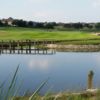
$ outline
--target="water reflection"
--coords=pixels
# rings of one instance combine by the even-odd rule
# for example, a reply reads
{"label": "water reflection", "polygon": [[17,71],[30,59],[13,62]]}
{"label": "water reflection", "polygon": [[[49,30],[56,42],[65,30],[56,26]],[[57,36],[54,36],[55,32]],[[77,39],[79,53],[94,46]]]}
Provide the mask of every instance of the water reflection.
{"label": "water reflection", "polygon": [[86,89],[87,85],[87,75],[90,70],[93,70],[95,74],[94,77],[94,83],[95,87],[99,87],[100,85],[100,54],[99,52],[91,53],[73,53],[71,52],[67,53],[62,52],[58,52],[54,55],[17,55],[7,54],[9,55],[4,54],[0,56],[0,81],[4,81],[9,74],[10,73],[14,71],[19,63],[21,64],[20,67],[19,75],[22,80],[24,80],[24,83],[22,91],[29,89],[33,91],[34,90],[40,85],[40,83],[49,77],[50,77],[50,79],[48,83],[48,86],[44,87],[44,91],[48,90],[48,88],[53,87],[52,90],[52,91],[57,92],[65,90],[73,90],[82,89]]}
{"label": "water reflection", "polygon": [[50,62],[49,60],[45,59],[33,59],[29,60],[29,61],[28,65],[31,70],[36,70],[34,69],[43,70],[47,70],[49,66]]}
{"label": "water reflection", "polygon": [[28,54],[26,55],[30,54],[33,55],[31,54],[36,55],[52,55],[56,53],[55,49],[41,49],[33,48],[29,49],[25,48],[26,49],[0,49],[0,54],[25,54],[23,55]]}

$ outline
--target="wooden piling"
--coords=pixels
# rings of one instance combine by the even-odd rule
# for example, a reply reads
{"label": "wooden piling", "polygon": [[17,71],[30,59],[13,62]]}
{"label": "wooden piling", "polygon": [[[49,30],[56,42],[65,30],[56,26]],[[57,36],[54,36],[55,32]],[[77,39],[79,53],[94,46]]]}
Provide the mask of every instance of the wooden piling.
{"label": "wooden piling", "polygon": [[29,52],[31,55],[31,40],[29,40]]}
{"label": "wooden piling", "polygon": [[2,39],[1,47],[1,51],[3,54],[3,41]]}
{"label": "wooden piling", "polygon": [[19,39],[17,42],[17,46],[18,54],[20,53],[19,48]]}
{"label": "wooden piling", "polygon": [[20,47],[21,51],[21,55],[23,53],[23,49],[24,49],[23,45],[23,41],[21,41]]}
{"label": "wooden piling", "polygon": [[15,41],[13,39],[12,49],[13,47],[13,53],[15,53]]}
{"label": "wooden piling", "polygon": [[93,89],[93,80],[94,72],[91,70],[88,75],[88,89]]}
{"label": "wooden piling", "polygon": [[26,42],[26,54],[28,54],[27,42],[27,39]]}

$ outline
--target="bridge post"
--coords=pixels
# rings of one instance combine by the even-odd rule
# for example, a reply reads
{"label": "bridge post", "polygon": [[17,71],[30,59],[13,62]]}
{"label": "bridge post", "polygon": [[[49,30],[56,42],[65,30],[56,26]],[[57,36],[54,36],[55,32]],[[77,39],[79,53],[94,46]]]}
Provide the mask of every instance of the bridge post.
{"label": "bridge post", "polygon": [[26,45],[26,54],[28,54],[28,49],[27,46],[28,45],[27,41],[28,43],[27,39],[25,43]]}
{"label": "bridge post", "polygon": [[9,51],[11,55],[12,52],[12,44],[10,39],[9,44]]}
{"label": "bridge post", "polygon": [[1,53],[3,53],[3,45],[4,43],[2,39],[1,48]]}
{"label": "bridge post", "polygon": [[13,43],[12,47],[13,45],[13,53],[15,53],[15,42],[14,39],[12,45]]}
{"label": "bridge post", "polygon": [[6,40],[5,49],[6,55],[7,53],[7,42]]}
{"label": "bridge post", "polygon": [[18,55],[20,53],[19,48],[20,45],[19,44],[20,41],[18,39],[17,44]]}
{"label": "bridge post", "polygon": [[29,40],[29,52],[31,55],[31,40]]}
{"label": "bridge post", "polygon": [[21,55],[23,52],[23,41],[21,41],[20,47],[21,51]]}

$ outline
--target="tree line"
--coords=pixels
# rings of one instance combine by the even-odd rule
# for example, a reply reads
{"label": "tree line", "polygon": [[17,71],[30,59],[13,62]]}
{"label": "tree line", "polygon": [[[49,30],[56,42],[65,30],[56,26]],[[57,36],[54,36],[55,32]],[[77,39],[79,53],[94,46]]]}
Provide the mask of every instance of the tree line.
{"label": "tree line", "polygon": [[0,22],[0,27],[8,26],[19,27],[24,27],[37,28],[41,28],[52,29],[56,28],[61,29],[100,29],[100,22],[96,23],[79,23],[81,22],[77,23],[63,23],[49,22],[41,22],[27,21],[21,19],[17,19],[10,18],[6,19],[1,19]]}

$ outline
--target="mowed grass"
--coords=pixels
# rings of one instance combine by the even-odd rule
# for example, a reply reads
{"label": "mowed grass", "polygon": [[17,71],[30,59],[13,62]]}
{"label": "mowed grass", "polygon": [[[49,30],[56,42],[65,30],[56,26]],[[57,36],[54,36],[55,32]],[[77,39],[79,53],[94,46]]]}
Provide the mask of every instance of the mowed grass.
{"label": "mowed grass", "polygon": [[[10,27],[1,27],[0,30],[0,40],[24,40],[28,39],[35,40],[79,40],[78,42],[79,44],[79,41],[83,43],[83,42],[85,43],[86,41],[83,40],[87,40],[87,44],[88,43],[99,43],[100,41],[100,36],[97,36],[92,33],[96,33],[95,32],[77,31],[62,31],[54,30],[46,29],[42,29],[26,28]],[[94,40],[89,40],[89,39],[93,39]],[[71,42],[74,43],[74,42],[75,41]]]}

